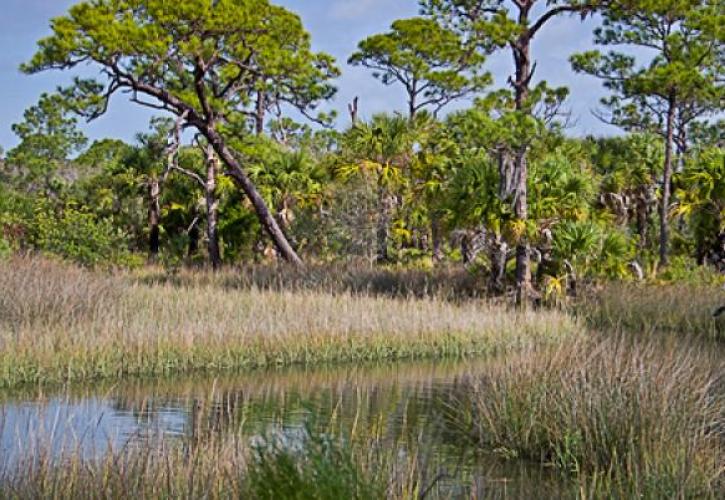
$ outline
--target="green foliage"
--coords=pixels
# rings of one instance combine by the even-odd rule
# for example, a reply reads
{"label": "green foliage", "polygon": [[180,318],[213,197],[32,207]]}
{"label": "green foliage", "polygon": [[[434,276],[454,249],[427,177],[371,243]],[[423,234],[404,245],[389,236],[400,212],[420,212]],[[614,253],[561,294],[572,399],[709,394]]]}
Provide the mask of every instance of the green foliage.
{"label": "green foliage", "polygon": [[13,249],[10,242],[5,239],[4,237],[0,237],[0,259],[5,259],[12,255]]}
{"label": "green foliage", "polygon": [[58,94],[43,94],[37,103],[26,110],[24,114],[24,121],[13,125],[13,132],[20,138],[20,144],[8,152],[4,166],[12,182],[22,189],[30,191],[44,191],[48,193],[58,193],[63,185],[77,177],[78,173],[68,165],[71,155],[77,152],[86,144],[87,140],[77,126],[77,119],[70,115],[71,110],[68,101]]}
{"label": "green foliage", "polygon": [[[79,109],[89,116],[97,116],[105,112],[109,96],[120,89],[132,87],[134,82],[144,81],[138,91],[152,99],[165,92],[169,93],[163,104],[179,116],[186,110],[198,116],[213,114],[232,124],[242,123],[252,96],[261,91],[303,110],[332,95],[335,89],[327,81],[338,73],[331,56],[311,51],[310,39],[297,15],[263,0],[220,0],[216,2],[201,0],[173,3],[163,0],[102,0],[97,2],[82,2],[72,7],[66,15],[52,20],[53,34],[39,42],[39,50],[22,69],[31,73],[56,68],[70,68],[83,61],[91,61],[107,70],[110,80],[106,82],[78,81],[67,93]],[[201,72],[199,83],[204,89],[198,94],[194,77],[195,68]],[[103,92],[106,84],[110,93]]]}
{"label": "green foliage", "polygon": [[382,498],[385,492],[385,485],[361,469],[348,446],[331,436],[308,431],[288,436],[272,436],[256,447],[248,472],[247,481],[250,497],[262,499],[298,499],[335,500],[344,498],[360,500]]}
{"label": "green foliage", "polygon": [[591,51],[573,56],[571,60],[575,71],[590,74],[603,80],[613,95],[601,101],[610,113],[609,121],[628,130],[650,131],[666,135],[664,118],[671,106],[680,107],[680,126],[686,127],[695,119],[718,112],[723,99],[722,76],[724,71],[721,27],[725,21],[721,2],[717,0],[668,0],[662,1],[637,0],[616,3],[604,12],[604,26],[596,30],[596,43],[606,46],[632,46],[654,50],[654,57],[638,66],[636,58],[628,53]]}
{"label": "green foliage", "polygon": [[36,204],[32,220],[27,221],[28,243],[35,249],[57,255],[86,266],[92,266],[114,264],[131,264],[133,260],[128,253],[126,238],[108,220],[99,220],[91,213],[69,203],[55,211],[50,205],[41,201]]}
{"label": "green foliage", "polygon": [[490,74],[480,72],[486,58],[471,47],[456,33],[430,18],[417,18],[398,20],[393,23],[389,32],[372,36],[359,43],[358,51],[351,56],[348,62],[353,65],[360,65],[373,70],[373,76],[386,85],[397,83],[404,87],[408,95],[408,109],[411,116],[428,107],[435,113],[454,100],[479,91],[491,83]]}
{"label": "green foliage", "polygon": [[[284,114],[289,105],[309,114],[335,91],[329,80],[338,73],[330,56],[313,52],[299,17],[264,0],[195,0],[178,5],[160,0],[100,0],[80,3],[53,21],[53,34],[40,42],[37,54],[23,69],[29,72],[72,67],[84,60],[102,66],[107,81],[77,80],[73,86],[43,97],[14,128],[22,140],[2,164],[0,180],[7,189],[0,195],[0,219],[4,250],[38,250],[59,254],[91,266],[149,252],[150,234],[160,233],[159,261],[176,266],[204,261],[207,161],[200,148],[217,132],[230,153],[215,173],[219,244],[226,263],[276,257],[266,226],[271,218],[298,251],[315,261],[367,259],[405,266],[427,266],[468,252],[479,255],[475,268],[499,271],[497,291],[504,291],[516,245],[532,247],[531,265],[541,287],[572,272],[587,279],[626,278],[643,266],[648,277],[658,271],[653,251],[656,201],[662,198],[663,148],[656,111],[664,87],[679,91],[676,140],[683,169],[674,179],[675,197],[668,214],[673,220],[674,277],[699,263],[717,263],[723,232],[721,122],[699,122],[722,90],[711,79],[722,71],[716,12],[711,1],[624,2],[532,1],[536,8],[519,18],[520,6],[485,0],[421,0],[421,17],[396,21],[387,32],[364,39],[350,62],[372,68],[382,83],[406,85],[411,97],[411,116],[380,114],[340,132],[299,124]],[[648,65],[618,54],[575,56],[576,68],[603,77],[617,97],[622,119],[638,119],[637,132],[623,137],[575,139],[566,137],[558,116],[568,90],[526,81],[478,97],[473,106],[439,120],[429,112],[464,94],[479,92],[487,81],[483,61],[492,51],[508,47],[518,56],[550,19],[566,13],[590,14],[609,4],[596,40],[605,45],[668,44]],[[96,141],[86,151],[72,111],[92,118],[104,112],[110,95],[136,85],[135,101],[154,100],[178,119],[158,117],[133,145],[110,139]],[[248,191],[240,196],[241,176],[248,177],[270,210],[267,219],[257,219],[258,205]],[[174,144],[177,123],[185,130],[196,127],[195,145]],[[250,135],[252,121],[267,119],[265,133]],[[517,172],[526,166],[525,212]],[[667,37],[654,28],[671,26]]]}
{"label": "green foliage", "polygon": [[696,251],[699,259],[703,260],[709,257],[714,257],[718,252],[719,239],[725,231],[725,151],[721,148],[710,148],[698,152],[687,161],[685,168],[675,179],[677,188],[676,193],[679,203],[676,209],[676,214],[687,218],[697,248]]}

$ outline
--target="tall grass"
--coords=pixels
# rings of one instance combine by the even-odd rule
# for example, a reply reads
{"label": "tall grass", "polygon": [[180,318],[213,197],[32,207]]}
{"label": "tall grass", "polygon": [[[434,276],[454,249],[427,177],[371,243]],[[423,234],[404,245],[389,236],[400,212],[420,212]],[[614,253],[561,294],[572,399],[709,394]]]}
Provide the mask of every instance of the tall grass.
{"label": "tall grass", "polygon": [[327,293],[412,298],[434,298],[444,300],[459,300],[486,297],[486,283],[476,274],[459,267],[442,267],[432,270],[385,267],[375,267],[357,264],[338,265],[332,264],[309,264],[303,268],[282,264],[272,265],[247,265],[236,268],[227,268],[216,274],[181,268],[172,273],[156,269],[142,271],[136,275],[138,281],[147,284],[171,284],[185,286],[216,285],[225,288],[244,290],[255,289],[273,291],[323,291]]}
{"label": "tall grass", "polygon": [[272,366],[334,362],[395,360],[443,357],[462,357],[531,348],[576,335],[579,329],[565,314],[553,311],[519,313],[478,301],[456,303],[434,298],[391,298],[366,294],[330,293],[309,290],[285,291],[228,288],[212,282],[146,284],[126,275],[99,275],[48,261],[16,259],[0,264],[2,311],[0,318],[0,387],[133,376],[154,376],[203,371],[219,371]]}
{"label": "tall grass", "polygon": [[717,498],[724,493],[725,453],[725,364],[720,356],[707,354],[681,344],[644,342],[621,338],[609,338],[568,343],[545,353],[529,353],[514,357],[493,367],[484,376],[473,378],[451,405],[450,418],[466,438],[480,447],[503,455],[548,463],[579,478],[582,497],[643,498]]}
{"label": "tall grass", "polygon": [[325,500],[349,499],[416,498],[425,480],[417,472],[413,460],[396,458],[396,446],[384,448],[375,439],[367,440],[366,447],[324,434],[299,434],[297,443],[283,443],[272,436],[266,443],[251,446],[242,440],[232,439],[207,443],[192,448],[176,443],[161,443],[154,447],[111,452],[98,459],[87,459],[78,454],[69,454],[62,460],[25,462],[0,472],[0,497],[11,499],[40,498],[74,499],[115,498],[196,498],[312,499]]}
{"label": "tall grass", "polygon": [[96,274],[81,268],[46,259],[13,258],[9,260],[0,260],[0,323],[6,328],[18,329],[39,324],[69,326],[92,317],[99,317],[122,297],[126,284],[110,275]]}
{"label": "tall grass", "polygon": [[716,319],[713,314],[716,309],[725,304],[725,290],[717,285],[670,284],[661,286],[612,283],[597,291],[589,293],[577,306],[577,310],[595,329],[615,331],[625,330],[640,334],[675,333],[682,336],[695,336],[711,339],[725,340],[725,314]]}
{"label": "tall grass", "polygon": [[390,439],[383,429],[370,433],[351,432],[343,435],[333,430],[314,430],[312,425],[307,427],[273,428],[251,440],[235,435],[222,437],[216,434],[201,442],[159,440],[142,447],[127,446],[121,449],[111,449],[99,456],[88,456],[80,447],[59,454],[48,448],[23,460],[4,466],[0,456],[0,498],[16,499],[35,498],[77,499],[94,498],[191,498],[316,499],[325,500],[350,499],[505,498],[535,498],[538,494],[548,498],[575,498],[573,484],[545,482],[540,475],[515,474],[516,480],[505,479],[512,470],[503,469],[493,462],[481,469],[471,470],[447,463],[430,445],[430,435]]}

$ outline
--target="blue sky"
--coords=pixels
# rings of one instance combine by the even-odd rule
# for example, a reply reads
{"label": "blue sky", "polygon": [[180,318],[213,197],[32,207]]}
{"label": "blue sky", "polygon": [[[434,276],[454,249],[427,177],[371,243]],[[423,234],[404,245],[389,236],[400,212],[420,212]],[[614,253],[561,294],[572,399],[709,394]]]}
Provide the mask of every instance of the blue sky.
{"label": "blue sky", "polygon": [[[339,93],[330,106],[339,111],[342,124],[346,118],[346,104],[355,96],[360,96],[360,112],[364,118],[381,111],[404,109],[404,95],[394,87],[384,87],[363,69],[348,67],[345,62],[359,40],[371,34],[386,30],[393,20],[416,15],[417,0],[275,0],[279,3],[300,14],[312,37],[314,48],[336,56],[344,74],[337,82]],[[67,83],[72,75],[58,72],[29,76],[19,73],[18,66],[34,54],[37,40],[49,33],[49,19],[64,13],[75,0],[3,0],[3,29],[0,33],[0,107],[0,145],[7,150],[17,142],[10,125],[22,119],[23,110],[34,103],[42,92],[54,90],[57,85]],[[569,54],[592,48],[592,30],[596,23],[595,19],[582,23],[577,18],[562,18],[547,26],[534,43],[534,56],[538,61],[537,77],[545,79],[554,85],[567,85],[572,91],[567,105],[574,121],[572,132],[578,134],[612,134],[617,130],[600,122],[591,114],[603,93],[600,82],[590,77],[573,74],[568,63]],[[111,137],[132,140],[135,133],[146,129],[151,113],[128,102],[120,95],[115,98],[108,114],[83,128],[91,138]],[[494,74],[497,86],[504,86],[512,67],[508,53],[490,58],[489,68]]]}

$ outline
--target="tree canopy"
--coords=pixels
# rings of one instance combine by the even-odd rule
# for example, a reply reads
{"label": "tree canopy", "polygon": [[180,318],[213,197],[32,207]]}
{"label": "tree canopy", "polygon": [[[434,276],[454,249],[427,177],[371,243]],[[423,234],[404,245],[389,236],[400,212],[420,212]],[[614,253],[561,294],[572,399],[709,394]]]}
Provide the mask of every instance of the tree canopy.
{"label": "tree canopy", "polygon": [[389,32],[371,36],[360,42],[357,51],[349,59],[350,64],[363,66],[373,70],[373,76],[386,85],[397,83],[403,86],[408,97],[408,110],[411,117],[424,108],[430,109],[436,114],[454,100],[481,91],[491,83],[491,75],[481,70],[486,58],[471,44],[467,44],[456,32],[443,26],[431,18],[419,17],[394,21]]}

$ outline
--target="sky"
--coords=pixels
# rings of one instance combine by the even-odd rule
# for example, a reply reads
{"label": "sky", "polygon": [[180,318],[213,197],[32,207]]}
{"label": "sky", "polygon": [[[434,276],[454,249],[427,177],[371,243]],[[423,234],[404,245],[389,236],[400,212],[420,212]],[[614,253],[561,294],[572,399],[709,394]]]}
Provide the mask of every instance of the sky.
{"label": "sky", "polygon": [[[326,108],[338,110],[340,127],[347,121],[347,104],[357,95],[360,100],[360,114],[364,119],[378,112],[405,109],[405,96],[399,88],[382,86],[367,70],[348,66],[345,61],[364,37],[387,30],[394,20],[417,15],[417,0],[272,0],[299,14],[312,37],[313,49],[334,55],[344,74],[336,81],[338,92],[335,98]],[[6,151],[18,142],[11,129],[11,124],[22,120],[23,110],[34,104],[42,92],[52,92],[56,87],[70,83],[73,73],[52,71],[36,75],[23,75],[17,68],[35,53],[37,40],[50,33],[49,20],[64,13],[76,0],[0,0],[4,21],[0,36],[0,115],[0,144]],[[533,56],[538,61],[536,79],[544,79],[554,86],[566,85],[572,92],[566,108],[571,112],[571,133],[578,135],[601,135],[617,133],[617,129],[602,123],[591,114],[604,94],[600,81],[588,76],[573,74],[568,61],[570,54],[592,48],[592,31],[598,22],[594,18],[582,23],[578,18],[559,18],[547,26],[533,42]],[[83,130],[92,139],[111,137],[132,141],[136,133],[147,129],[152,112],[128,102],[125,96],[119,95],[114,98],[107,114],[90,124],[83,124]],[[489,58],[488,69],[494,74],[495,86],[505,86],[513,65],[507,51]]]}

